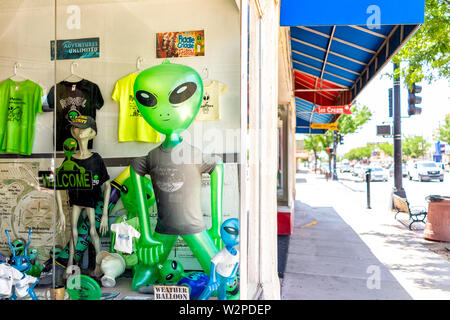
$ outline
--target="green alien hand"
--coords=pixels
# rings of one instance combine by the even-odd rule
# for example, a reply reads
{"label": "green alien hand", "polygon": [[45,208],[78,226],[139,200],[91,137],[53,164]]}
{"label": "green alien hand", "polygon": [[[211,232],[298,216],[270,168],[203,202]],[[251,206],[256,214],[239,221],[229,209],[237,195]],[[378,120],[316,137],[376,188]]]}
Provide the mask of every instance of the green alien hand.
{"label": "green alien hand", "polygon": [[158,263],[161,255],[162,255],[163,251],[163,244],[160,242],[155,242],[150,243],[146,241],[144,240],[146,239],[142,239],[139,241],[139,245],[137,249],[137,255],[139,262],[144,264],[147,265],[154,265]]}

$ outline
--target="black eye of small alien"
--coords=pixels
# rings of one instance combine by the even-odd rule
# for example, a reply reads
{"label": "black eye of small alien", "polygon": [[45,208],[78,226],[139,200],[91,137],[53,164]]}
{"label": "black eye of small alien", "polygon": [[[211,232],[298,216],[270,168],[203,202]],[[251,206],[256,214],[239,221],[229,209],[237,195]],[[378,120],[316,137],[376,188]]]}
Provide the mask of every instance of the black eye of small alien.
{"label": "black eye of small alien", "polygon": [[136,92],[136,98],[141,105],[148,107],[154,107],[157,103],[157,99],[153,94],[146,91],[140,90]]}
{"label": "black eye of small alien", "polygon": [[196,91],[197,89],[197,85],[193,82],[187,82],[180,85],[174,89],[171,93],[169,97],[169,102],[173,104],[178,104],[183,102],[190,98]]}
{"label": "black eye of small alien", "polygon": [[170,280],[174,277],[173,274],[170,274],[166,276],[166,280]]}
{"label": "black eye of small alien", "polygon": [[172,265],[172,269],[176,270],[177,268],[177,262],[175,261],[173,261],[171,267]]}
{"label": "black eye of small alien", "polygon": [[127,194],[128,192],[128,188],[126,186],[122,186],[121,191],[123,192],[121,193]]}
{"label": "black eye of small alien", "polygon": [[224,227],[225,231],[227,231],[227,233],[234,235],[238,235],[238,230],[232,227]]}

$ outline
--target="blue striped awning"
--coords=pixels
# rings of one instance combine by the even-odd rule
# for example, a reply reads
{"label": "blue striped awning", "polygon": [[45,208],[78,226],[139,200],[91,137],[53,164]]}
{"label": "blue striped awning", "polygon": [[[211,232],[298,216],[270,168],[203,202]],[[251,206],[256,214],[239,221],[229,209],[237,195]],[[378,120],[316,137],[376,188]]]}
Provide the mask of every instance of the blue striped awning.
{"label": "blue striped awning", "polygon": [[420,24],[412,25],[379,25],[377,29],[370,29],[364,25],[301,26],[290,26],[292,58],[295,81],[295,92],[298,122],[297,133],[323,133],[323,130],[313,130],[308,127],[312,123],[327,123],[337,121],[338,115],[317,115],[314,111],[317,106],[333,106],[350,104],[404,44],[419,28]]}

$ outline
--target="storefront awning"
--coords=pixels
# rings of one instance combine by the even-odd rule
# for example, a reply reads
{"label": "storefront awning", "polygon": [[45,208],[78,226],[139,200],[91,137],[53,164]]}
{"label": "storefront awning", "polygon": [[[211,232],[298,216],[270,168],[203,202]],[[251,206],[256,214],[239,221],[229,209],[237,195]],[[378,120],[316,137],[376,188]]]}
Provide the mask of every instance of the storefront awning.
{"label": "storefront awning", "polygon": [[[323,0],[313,5],[311,1],[283,0],[281,4],[281,26],[290,26],[293,71],[295,76],[295,90],[297,113],[297,133],[323,133],[325,130],[313,130],[308,126],[312,123],[325,123],[334,122],[338,116],[328,114],[320,115],[313,112],[319,106],[332,106],[350,104],[367,85],[416,31],[424,20],[424,0],[392,1],[339,1]],[[343,25],[344,20],[355,24]],[[377,19],[377,10],[380,10],[380,15]]]}

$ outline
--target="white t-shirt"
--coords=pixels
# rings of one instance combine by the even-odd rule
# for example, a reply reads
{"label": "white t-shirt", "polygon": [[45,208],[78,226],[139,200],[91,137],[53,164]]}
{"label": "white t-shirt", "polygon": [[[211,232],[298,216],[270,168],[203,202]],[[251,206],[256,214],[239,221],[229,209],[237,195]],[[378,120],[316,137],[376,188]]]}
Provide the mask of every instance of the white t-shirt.
{"label": "white t-shirt", "polygon": [[200,121],[209,121],[220,120],[220,110],[219,106],[220,100],[220,96],[224,94],[228,88],[225,84],[215,80],[204,85],[204,89],[202,101],[200,109],[197,116],[195,120]]}
{"label": "white t-shirt", "polygon": [[23,275],[22,273],[13,267],[8,264],[4,263],[0,265],[0,297],[3,296],[11,296],[12,292],[12,286],[18,281],[22,279]]}
{"label": "white t-shirt", "polygon": [[15,291],[18,298],[22,298],[28,295],[28,292],[29,284],[32,284],[36,282],[37,278],[34,277],[29,275],[24,274],[24,277],[21,279],[16,281],[15,284]]}
{"label": "white t-shirt", "polygon": [[224,277],[229,277],[232,273],[235,266],[235,265],[239,263],[239,252],[237,249],[235,255],[233,255],[224,247],[212,258],[211,262],[215,264],[217,273]]}
{"label": "white t-shirt", "polygon": [[124,253],[131,254],[133,249],[133,237],[138,238],[140,237],[140,233],[136,229],[129,225],[123,222],[111,225],[111,231],[116,232],[114,249]]}

